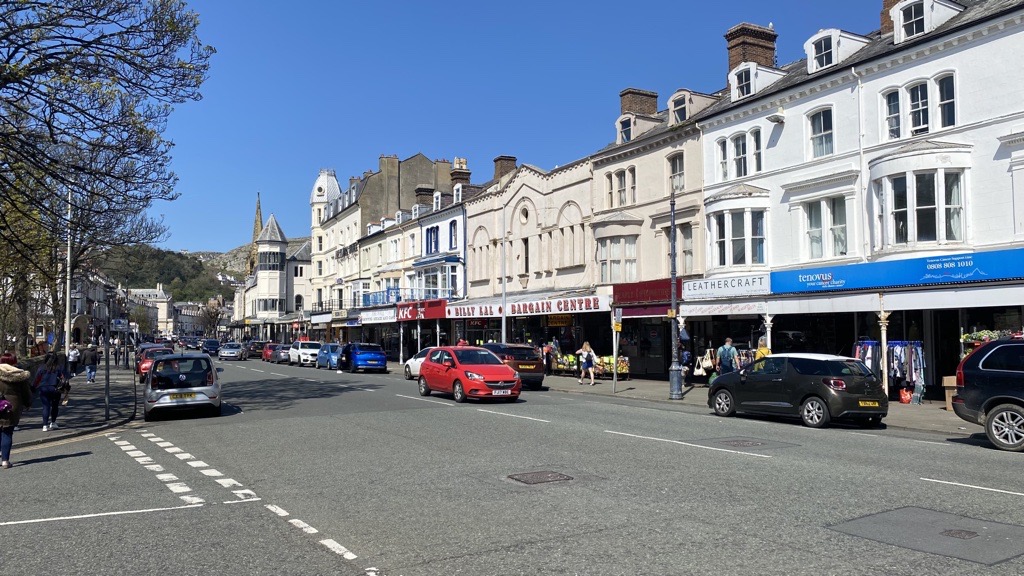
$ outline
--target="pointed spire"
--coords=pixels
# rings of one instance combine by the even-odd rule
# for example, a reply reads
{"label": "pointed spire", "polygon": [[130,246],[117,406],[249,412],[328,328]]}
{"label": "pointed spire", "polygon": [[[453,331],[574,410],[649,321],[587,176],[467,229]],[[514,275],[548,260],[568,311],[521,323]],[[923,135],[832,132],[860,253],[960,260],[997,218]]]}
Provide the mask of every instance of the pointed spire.
{"label": "pointed spire", "polygon": [[254,243],[257,240],[262,230],[263,224],[260,199],[260,193],[257,191],[257,198],[255,216],[253,227],[253,234],[252,239]]}

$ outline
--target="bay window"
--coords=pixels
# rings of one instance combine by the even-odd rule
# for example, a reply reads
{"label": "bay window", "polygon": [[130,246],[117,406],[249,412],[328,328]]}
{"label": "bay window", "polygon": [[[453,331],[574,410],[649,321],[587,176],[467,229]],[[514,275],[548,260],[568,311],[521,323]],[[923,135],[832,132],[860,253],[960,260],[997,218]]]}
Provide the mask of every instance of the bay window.
{"label": "bay window", "polygon": [[600,281],[604,283],[635,282],[638,278],[637,263],[637,236],[626,236],[622,237],[606,238],[598,241],[598,258]]}
{"label": "bay window", "polygon": [[766,233],[765,224],[765,211],[761,208],[720,212],[713,215],[708,223],[712,229],[714,259],[719,267],[761,265],[766,263],[765,248]]}
{"label": "bay window", "polygon": [[931,170],[897,174],[875,183],[877,187],[884,189],[883,194],[889,198],[886,244],[892,246],[903,246],[921,243],[947,243],[964,241],[964,201],[962,188],[963,176],[962,171],[944,170]]}

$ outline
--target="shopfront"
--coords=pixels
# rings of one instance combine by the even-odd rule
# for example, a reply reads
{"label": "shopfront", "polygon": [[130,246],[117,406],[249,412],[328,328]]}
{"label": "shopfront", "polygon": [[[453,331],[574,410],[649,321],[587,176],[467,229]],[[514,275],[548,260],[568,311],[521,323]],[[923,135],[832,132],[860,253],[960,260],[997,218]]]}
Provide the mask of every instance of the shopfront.
{"label": "shopfront", "polygon": [[384,308],[370,309],[361,309],[359,318],[361,326],[361,341],[380,344],[388,355],[388,359],[397,361],[399,357],[399,326],[397,322],[396,306],[389,306]]}
{"label": "shopfront", "polygon": [[771,290],[771,278],[768,273],[730,277],[692,280],[683,283],[683,303],[680,307],[679,316],[684,323],[691,338],[688,344],[688,349],[695,359],[707,355],[709,350],[713,354],[724,342],[726,338],[731,338],[735,347],[739,350],[742,358],[752,357],[752,352],[756,347],[758,338],[765,333],[764,316],[766,309],[766,300]]}
{"label": "shopfront", "polygon": [[399,325],[398,335],[399,339],[397,348],[400,362],[414,355],[424,347],[443,345],[455,342],[450,340],[451,324],[447,318],[447,300],[441,299],[425,300],[399,303],[395,306],[396,320]]}
{"label": "shopfront", "polygon": [[[671,279],[661,279],[650,281],[614,285],[613,290],[614,308],[621,310],[622,324],[619,346],[619,355],[629,359],[629,372],[631,377],[667,379],[671,363],[672,325],[669,315],[671,304]],[[677,301],[682,302],[682,279],[677,279]],[[689,346],[689,342],[680,342],[684,349]]]}
{"label": "shopfront", "polygon": [[928,397],[940,398],[942,377],[954,375],[962,353],[976,341],[1019,333],[1024,327],[1024,293],[1018,282],[1024,275],[1024,248],[858,264],[772,273],[772,296],[767,304],[773,339],[798,331],[811,348],[828,342],[832,352],[868,356],[889,387],[890,393],[923,379]]}
{"label": "shopfront", "polygon": [[331,332],[332,312],[319,312],[311,314],[310,319],[310,336],[312,340],[328,342],[332,341]]}

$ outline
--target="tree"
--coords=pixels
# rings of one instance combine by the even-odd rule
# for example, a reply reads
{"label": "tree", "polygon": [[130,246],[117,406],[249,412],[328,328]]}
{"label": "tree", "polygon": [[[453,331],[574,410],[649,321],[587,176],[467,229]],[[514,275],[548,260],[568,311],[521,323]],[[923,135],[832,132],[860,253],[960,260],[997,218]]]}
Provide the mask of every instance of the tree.
{"label": "tree", "polygon": [[221,307],[210,304],[208,304],[200,310],[199,320],[205,334],[209,336],[215,336],[217,333],[217,329],[221,315]]}

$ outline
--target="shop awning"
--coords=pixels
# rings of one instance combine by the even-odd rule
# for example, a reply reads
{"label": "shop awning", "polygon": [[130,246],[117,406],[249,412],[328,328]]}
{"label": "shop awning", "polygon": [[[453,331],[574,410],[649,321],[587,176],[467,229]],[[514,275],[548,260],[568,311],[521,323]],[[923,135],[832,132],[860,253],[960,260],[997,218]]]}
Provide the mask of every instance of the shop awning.
{"label": "shop awning", "polygon": [[441,254],[413,262],[413,268],[420,268],[438,265],[438,264],[451,263],[460,263],[462,260],[458,254]]}

